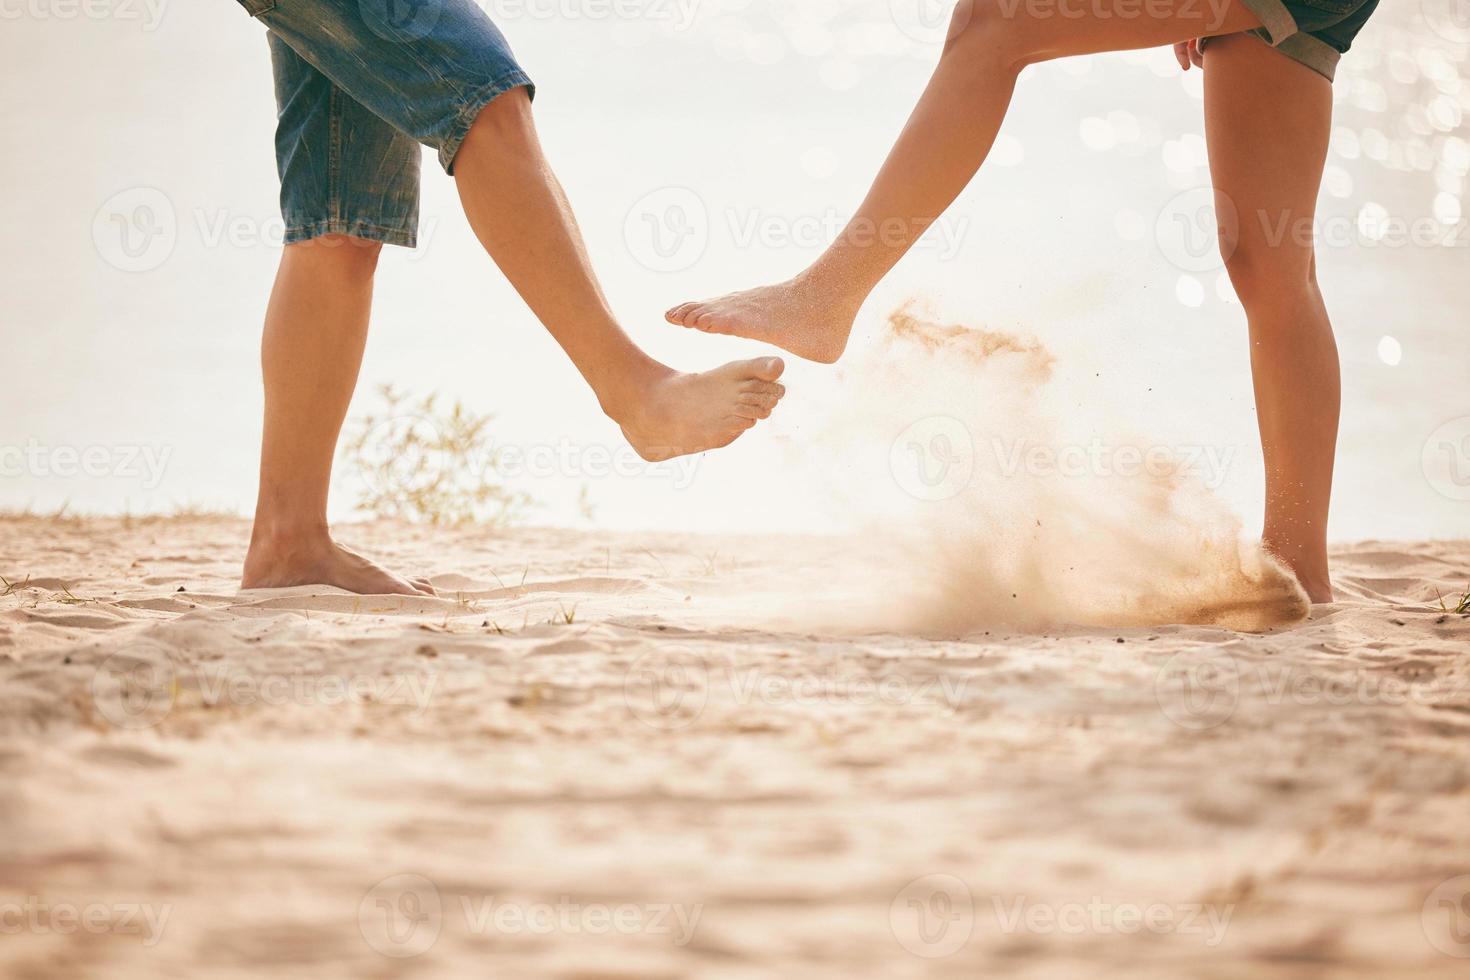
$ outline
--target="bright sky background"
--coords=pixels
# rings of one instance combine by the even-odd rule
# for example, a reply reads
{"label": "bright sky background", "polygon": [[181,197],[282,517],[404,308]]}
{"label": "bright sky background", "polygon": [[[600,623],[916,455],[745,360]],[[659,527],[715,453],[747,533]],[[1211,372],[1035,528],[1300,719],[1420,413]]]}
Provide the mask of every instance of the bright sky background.
{"label": "bright sky background", "polygon": [[[0,420],[0,506],[137,513],[195,506],[250,512],[259,434],[258,333],[280,240],[272,141],[274,112],[264,31],[228,0],[97,0],[91,18],[72,0],[0,0],[6,218],[0,248],[5,274]],[[817,254],[824,228],[856,204],[937,58],[937,33],[892,0],[629,0],[616,18],[594,0],[500,2],[499,23],[539,87],[538,122],[613,303],[636,338],[657,356],[691,369],[758,352],[758,344],[686,334],[660,320],[671,303],[788,276]],[[1055,350],[1082,412],[1095,405],[1163,443],[1239,450],[1221,492],[1254,524],[1261,490],[1241,311],[1215,262],[1193,259],[1158,234],[1207,187],[1198,71],[1183,76],[1163,50],[1056,63],[1028,71],[994,157],[945,222],[950,239],[911,254],[864,312],[856,345],[904,298],[929,297],[957,318],[1038,335]],[[1470,12],[1448,0],[1386,4],[1339,73],[1337,125],[1320,218],[1340,239],[1320,251],[1321,277],[1337,328],[1345,372],[1345,414],[1333,530],[1335,538],[1470,536],[1470,229],[1464,222],[1470,166]],[[384,253],[371,341],[354,415],[372,410],[383,381],[496,414],[495,438],[506,445],[620,449],[621,442],[569,365],[473,242],[448,181],[426,158],[421,249]],[[828,367],[794,366],[779,417],[729,450],[699,460],[687,487],[677,471],[588,478],[572,471],[516,479],[541,502],[535,521],[576,524],[583,485],[601,525],[627,527],[822,529],[842,521],[798,479],[804,437],[848,390]],[[172,248],[130,272],[111,215],[160,200]],[[663,257],[651,248],[650,224],[684,215],[698,234],[686,251]],[[1386,218],[1418,224],[1435,243],[1399,246],[1380,236]],[[98,478],[63,474],[69,449],[111,461]],[[333,510],[347,517],[353,500],[345,482]],[[873,433],[884,453],[896,432]]]}

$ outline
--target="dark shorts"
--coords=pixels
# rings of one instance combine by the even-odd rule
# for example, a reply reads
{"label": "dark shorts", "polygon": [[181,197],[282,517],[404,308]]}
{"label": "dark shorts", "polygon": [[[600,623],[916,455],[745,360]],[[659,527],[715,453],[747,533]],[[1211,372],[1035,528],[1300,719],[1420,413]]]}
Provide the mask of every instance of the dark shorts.
{"label": "dark shorts", "polygon": [[[1249,32],[1265,41],[1283,53],[1332,79],[1338,62],[1377,7],[1379,0],[1241,0],[1260,19],[1264,27]],[[1202,48],[1208,39],[1201,39]]]}
{"label": "dark shorts", "polygon": [[452,172],[454,158],[477,115],[488,103],[513,88],[533,89],[502,34],[473,0],[239,0],[244,9],[268,27],[278,109],[276,147],[287,244],[333,233],[404,246],[415,245],[419,208],[420,144],[435,149],[443,169]]}

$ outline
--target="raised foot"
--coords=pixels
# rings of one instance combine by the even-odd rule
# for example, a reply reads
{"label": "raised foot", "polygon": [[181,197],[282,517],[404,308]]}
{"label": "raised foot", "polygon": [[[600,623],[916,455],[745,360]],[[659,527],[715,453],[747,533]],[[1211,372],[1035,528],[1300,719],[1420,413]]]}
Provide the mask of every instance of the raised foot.
{"label": "raised foot", "polygon": [[281,588],[312,585],[326,585],[363,595],[411,595],[434,596],[436,592],[425,579],[407,580],[389,572],[374,562],[324,537],[308,539],[283,536],[267,540],[253,539],[245,562],[242,589]]}
{"label": "raised foot", "polygon": [[672,324],[711,333],[737,336],[772,344],[802,358],[823,363],[835,363],[844,351],[861,302],[809,286],[800,278],[788,282],[732,293],[712,300],[684,303],[667,311],[666,318]]}
{"label": "raised foot", "polygon": [[644,460],[655,462],[726,446],[769,415],[786,390],[777,380],[785,369],[780,358],[768,357],[730,363],[708,372],[689,374],[672,372],[642,388],[626,409],[608,412],[619,423],[626,438]]}

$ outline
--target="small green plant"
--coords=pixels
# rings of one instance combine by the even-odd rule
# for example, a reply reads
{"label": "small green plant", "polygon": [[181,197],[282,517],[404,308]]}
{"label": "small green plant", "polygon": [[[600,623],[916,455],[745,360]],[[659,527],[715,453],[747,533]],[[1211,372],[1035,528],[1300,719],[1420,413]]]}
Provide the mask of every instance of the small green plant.
{"label": "small green plant", "polygon": [[356,504],[360,510],[377,518],[399,519],[442,526],[457,526],[469,523],[503,524],[514,520],[531,501],[527,495],[510,489],[500,482],[494,468],[495,453],[488,429],[492,416],[473,414],[457,401],[448,411],[439,409],[434,393],[416,401],[388,384],[380,387],[382,409],[356,420],[343,446],[343,455],[361,478],[363,487]]}
{"label": "small green plant", "polygon": [[663,575],[667,578],[668,572],[667,568],[659,557],[655,553],[646,548],[641,550],[658,564]]}
{"label": "small green plant", "polygon": [[1440,605],[1443,612],[1452,612],[1456,614],[1465,614],[1470,613],[1470,590],[1459,596],[1455,606],[1452,608],[1447,605],[1443,596],[1440,596]]}

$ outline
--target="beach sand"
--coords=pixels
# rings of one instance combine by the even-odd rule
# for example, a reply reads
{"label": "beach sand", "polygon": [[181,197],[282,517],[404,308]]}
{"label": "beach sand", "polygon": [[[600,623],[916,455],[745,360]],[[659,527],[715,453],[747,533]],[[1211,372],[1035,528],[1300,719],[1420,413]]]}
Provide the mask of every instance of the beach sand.
{"label": "beach sand", "polygon": [[1293,627],[1248,634],[1207,626],[990,628],[953,637],[811,628],[789,601],[792,581],[853,576],[840,540],[676,537],[528,529],[500,532],[367,524],[345,528],[345,540],[405,571],[431,574],[441,599],[359,598],[323,589],[237,593],[246,523],[226,518],[16,520],[0,522],[0,572],[13,584],[0,603],[0,973],[7,977],[482,976],[508,977],[1009,976],[1452,977],[1470,961],[1470,617],[1442,612],[1436,593],[1460,595],[1470,574],[1470,543],[1367,543],[1335,549],[1338,601]]}

